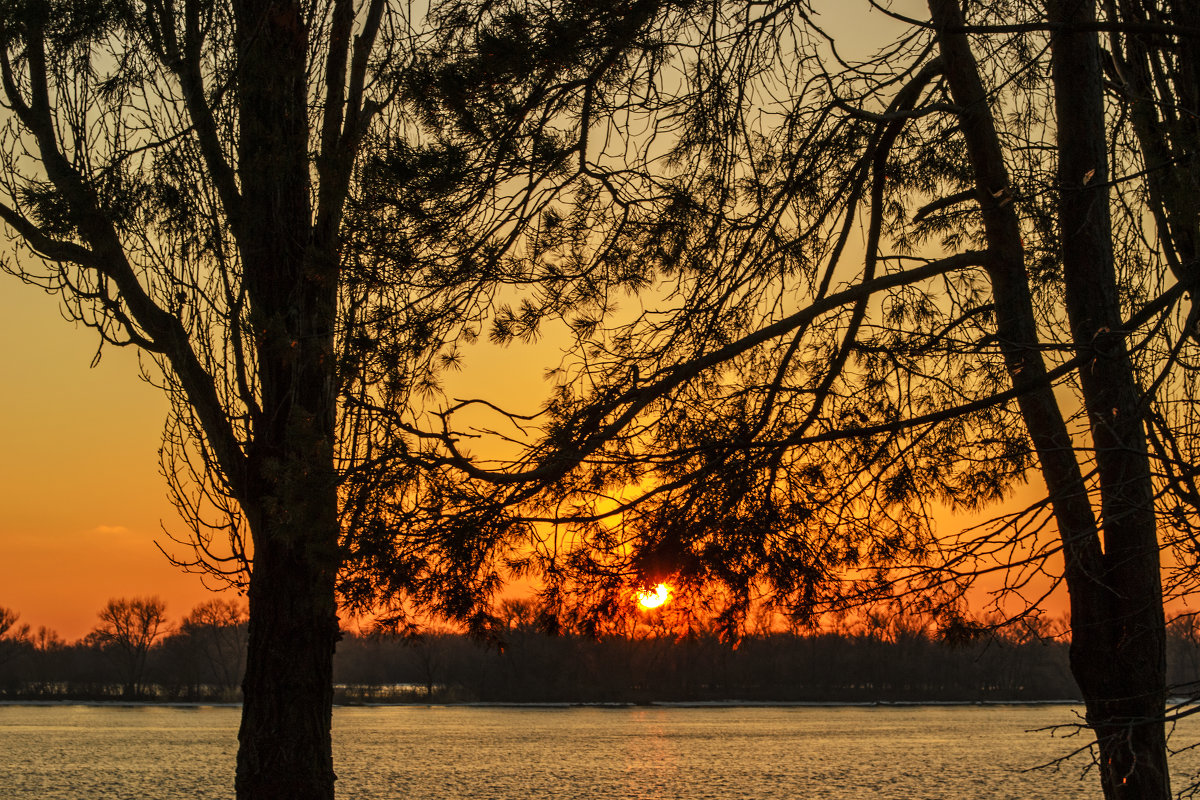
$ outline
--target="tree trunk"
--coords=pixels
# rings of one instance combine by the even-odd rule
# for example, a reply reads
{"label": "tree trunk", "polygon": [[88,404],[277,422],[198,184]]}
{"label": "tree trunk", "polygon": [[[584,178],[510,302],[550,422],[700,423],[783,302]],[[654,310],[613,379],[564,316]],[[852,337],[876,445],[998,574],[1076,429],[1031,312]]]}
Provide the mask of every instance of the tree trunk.
{"label": "tree trunk", "polygon": [[1102,98],[1099,94],[1099,60],[1062,43],[1078,44],[1081,35],[1056,37],[1055,76],[1060,121],[1060,175],[1072,188],[1063,192],[1060,220],[1068,311],[1076,347],[1094,357],[1080,372],[1085,404],[1091,418],[1101,496],[1101,518],[1096,518],[1063,415],[1045,377],[1017,215],[991,108],[965,34],[949,30],[964,25],[958,0],[929,0],[950,91],[957,105],[988,239],[998,338],[1015,388],[1028,387],[1017,402],[1036,451],[1062,541],[1072,623],[1071,662],[1100,751],[1102,788],[1108,800],[1165,800],[1170,796],[1163,732],[1165,688],[1163,611],[1150,480],[1135,383],[1120,327],[1108,219]]}
{"label": "tree trunk", "polygon": [[250,623],[236,784],[238,800],[332,800],[335,794],[331,747],[332,660],[338,634],[335,588],[339,561],[338,495],[333,459],[336,409],[333,336],[337,291],[337,257],[314,242],[309,139],[308,33],[304,10],[295,0],[235,0],[240,81],[238,158],[242,205],[237,214],[240,252],[256,350],[259,408],[250,412],[253,432],[245,494],[239,499],[248,519],[254,547],[249,593]]}
{"label": "tree trunk", "polygon": [[[238,800],[333,800],[334,776],[331,751],[332,685],[332,660],[339,633],[334,598],[334,569],[321,567],[305,552],[312,543],[280,531],[272,535],[257,535],[250,594],[250,626],[237,766],[236,788]],[[300,514],[292,515],[297,529],[309,522]]]}
{"label": "tree trunk", "polygon": [[[1096,33],[1064,31],[1052,39],[1052,74],[1055,91],[1058,143],[1059,222],[1065,295],[1069,322],[1078,353],[1088,359],[1078,373],[1091,428],[1100,489],[1104,555],[1098,588],[1090,582],[1085,596],[1098,613],[1074,624],[1070,665],[1087,704],[1087,720],[1097,734],[1102,782],[1106,798],[1165,800],[1171,796],[1163,718],[1166,694],[1165,628],[1152,483],[1140,405],[1141,393],[1135,381],[1122,326],[1111,237],[1101,55]],[[1095,23],[1093,2],[1049,2],[1050,20],[1071,25]]]}

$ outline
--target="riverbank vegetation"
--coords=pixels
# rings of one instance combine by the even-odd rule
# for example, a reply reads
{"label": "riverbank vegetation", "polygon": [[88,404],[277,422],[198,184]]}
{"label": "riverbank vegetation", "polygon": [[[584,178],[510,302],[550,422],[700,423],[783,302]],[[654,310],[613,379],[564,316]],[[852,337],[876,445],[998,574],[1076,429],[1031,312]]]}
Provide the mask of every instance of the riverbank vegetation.
{"label": "riverbank vegetation", "polygon": [[[1053,632],[1063,626],[1037,621],[964,643],[942,640],[921,619],[870,614],[820,632],[760,629],[734,641],[722,638],[714,627],[699,626],[681,634],[646,626],[629,634],[595,636],[569,631],[551,635],[540,629],[531,603],[507,600],[498,610],[499,625],[489,639],[433,627],[415,637],[345,631],[334,662],[337,703],[511,702],[618,703],[739,701],[752,702],[982,702],[1078,700],[1078,691],[1070,678],[1066,643]],[[245,612],[235,603],[216,599],[195,608],[177,625],[168,624],[159,601],[111,600],[95,632],[69,643],[50,630],[18,626],[11,611],[8,631],[0,637],[0,700],[125,700],[179,702],[239,702],[246,643]],[[1188,692],[1185,682],[1200,672],[1200,625],[1181,617],[1170,627],[1169,648],[1172,680],[1178,693]],[[132,639],[150,643],[136,660],[110,631],[115,610],[154,607],[158,613],[140,616],[157,629],[149,638],[126,626]],[[136,661],[142,669],[131,676],[130,665]]]}

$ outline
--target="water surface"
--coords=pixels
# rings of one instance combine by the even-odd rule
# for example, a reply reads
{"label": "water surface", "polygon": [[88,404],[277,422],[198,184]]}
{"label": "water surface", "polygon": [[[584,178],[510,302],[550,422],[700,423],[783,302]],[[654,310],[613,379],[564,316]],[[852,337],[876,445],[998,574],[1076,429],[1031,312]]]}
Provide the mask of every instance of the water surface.
{"label": "water surface", "polygon": [[[1081,737],[1063,738],[1032,730],[1077,721],[1076,710],[1067,706],[499,708],[407,706],[335,709],[334,735],[339,797],[348,800],[422,800],[593,798],[600,800],[778,800],[785,798],[936,800],[1007,798],[1068,800],[1099,797],[1095,773],[1079,779],[1086,762],[1076,761],[1059,770],[1026,771],[1079,747]],[[75,800],[94,797],[120,800],[231,799],[239,709],[214,707],[0,706],[0,791],[10,800]],[[1189,755],[1178,763],[1177,789],[1197,759]],[[1200,739],[1200,724],[1176,732],[1179,741]]]}

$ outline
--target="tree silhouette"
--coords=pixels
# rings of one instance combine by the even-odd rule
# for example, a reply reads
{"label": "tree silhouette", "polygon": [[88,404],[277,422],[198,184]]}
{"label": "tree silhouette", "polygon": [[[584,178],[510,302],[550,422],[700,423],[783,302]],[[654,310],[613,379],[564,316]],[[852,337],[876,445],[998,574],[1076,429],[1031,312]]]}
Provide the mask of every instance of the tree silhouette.
{"label": "tree silhouette", "polygon": [[20,616],[19,613],[6,607],[0,607],[0,637],[10,636],[9,631],[12,630]]}
{"label": "tree silhouette", "polygon": [[[679,38],[662,62],[678,58],[680,78],[647,101],[653,110],[705,109],[652,128],[673,167],[658,193],[608,227],[610,246],[591,257],[638,272],[657,300],[629,321],[596,304],[578,322],[579,346],[564,370],[540,439],[504,469],[484,469],[444,436],[443,460],[515,517],[560,528],[519,566],[547,576],[546,601],[602,627],[628,609],[631,590],[670,578],[737,627],[759,595],[793,617],[816,622],[824,612],[900,598],[937,613],[950,637],[977,632],[967,594],[986,574],[1006,576],[995,607],[1016,620],[1036,611],[1054,585],[1065,584],[1072,606],[1072,671],[1086,701],[1105,797],[1167,797],[1162,548],[1180,559],[1171,591],[1186,591],[1194,577],[1187,542],[1194,538],[1195,323],[1196,111],[1195,11],[1184,5],[1104,4],[1011,2],[998,6],[933,0],[928,21],[892,15],[909,27],[894,44],[862,63],[847,63],[799,2],[752,9],[716,3],[709,27]],[[1035,475],[1048,489],[1043,501],[976,529],[938,534],[933,521],[939,504],[970,510],[988,508]],[[583,250],[603,218],[563,232],[546,259]],[[847,243],[860,224],[865,245],[859,259]],[[516,314],[500,334],[521,332]]]}
{"label": "tree silhouette", "polygon": [[244,670],[246,654],[246,634],[247,620],[244,606],[237,601],[215,598],[193,608],[180,624],[179,634],[187,638],[190,647],[189,651],[198,656],[207,666],[213,682],[229,694],[238,686]]}
{"label": "tree silhouette", "polygon": [[126,599],[111,599],[99,613],[100,624],[87,636],[89,640],[112,656],[124,683],[124,696],[131,699],[140,698],[144,692],[147,661],[151,648],[166,632],[165,603],[156,597]]}
{"label": "tree silhouette", "polygon": [[[105,344],[137,346],[154,361],[173,403],[163,453],[175,500],[207,552],[214,534],[228,533],[232,551],[220,555],[234,577],[255,560],[248,593],[257,621],[252,632],[239,771],[240,796],[331,796],[332,778],[328,746],[329,661],[336,638],[337,483],[332,459],[336,388],[334,333],[338,287],[339,224],[354,156],[373,111],[361,93],[384,5],[375,2],[365,15],[357,54],[350,56],[354,9],[347,3],[330,4],[312,21],[325,32],[327,112],[320,124],[321,160],[310,173],[308,89],[309,23],[301,6],[246,3],[169,5],[14,3],[5,6],[0,56],[7,115],[3,219],[42,264],[26,258],[7,265],[21,277],[60,295],[72,317],[96,329]],[[287,744],[272,732],[293,731]]]}
{"label": "tree silhouette", "polygon": [[440,374],[463,360],[457,344],[475,339],[502,286],[591,281],[575,270],[530,276],[509,257],[563,186],[583,182],[594,167],[586,142],[606,93],[637,84],[637,71],[653,54],[652,22],[670,35],[659,11],[678,8],[671,2],[563,3],[553,7],[446,1],[418,11],[377,0],[183,2],[13,2],[0,5],[0,74],[4,111],[0,166],[0,217],[26,251],[4,263],[7,271],[60,297],[67,316],[96,330],[103,345],[138,347],[150,381],[162,385],[172,402],[160,454],[171,497],[189,529],[176,560],[247,591],[250,617],[237,777],[238,798],[331,798],[334,780],[331,751],[332,657],[339,634],[337,590],[354,609],[383,604],[436,606],[459,618],[481,620],[496,579],[498,541],[468,519],[422,530],[422,519],[448,520],[420,500],[427,482],[416,421],[438,391]]}
{"label": "tree silhouette", "polygon": [[14,610],[0,605],[0,667],[13,659],[21,653],[24,646],[32,642],[33,638],[28,625],[16,626],[20,615]]}

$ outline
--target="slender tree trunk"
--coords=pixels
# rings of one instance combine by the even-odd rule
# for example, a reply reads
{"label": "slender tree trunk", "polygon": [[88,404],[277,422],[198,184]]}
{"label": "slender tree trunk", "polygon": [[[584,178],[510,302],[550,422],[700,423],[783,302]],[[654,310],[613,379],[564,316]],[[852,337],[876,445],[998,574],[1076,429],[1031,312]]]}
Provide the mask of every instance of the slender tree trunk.
{"label": "slender tree trunk", "polygon": [[331,748],[332,660],[338,635],[335,583],[339,565],[337,491],[334,458],[335,413],[333,332],[336,312],[337,259],[313,244],[309,135],[308,34],[302,6],[293,0],[235,0],[240,94],[238,159],[242,198],[239,245],[257,358],[260,407],[254,417],[246,496],[239,499],[248,517],[254,548],[249,594],[250,624],[236,783],[238,800],[332,800],[335,793]]}
{"label": "slender tree trunk", "polygon": [[[1100,50],[1096,32],[1064,32],[1051,39],[1058,138],[1059,221],[1067,313],[1077,351],[1089,359],[1078,373],[1091,428],[1100,488],[1104,555],[1101,580],[1107,590],[1090,598],[1102,611],[1087,621],[1088,630],[1075,623],[1071,658],[1072,670],[1086,700],[1088,722],[1095,729],[1099,745],[1101,776],[1106,797],[1151,800],[1170,798],[1163,717],[1166,693],[1165,628],[1152,483],[1138,390],[1126,345],[1118,299],[1109,214],[1107,156]],[[1094,2],[1051,0],[1051,20],[1071,25],[1095,22]]]}
{"label": "slender tree trunk", "polygon": [[1067,149],[1059,173],[1076,182],[1063,196],[1061,225],[1068,312],[1076,345],[1095,357],[1081,372],[1081,384],[1091,420],[1101,488],[1101,518],[1096,519],[1063,415],[1050,388],[1044,384],[1045,366],[1041,355],[1019,227],[1001,145],[967,36],[947,30],[964,24],[958,0],[929,0],[947,80],[959,112],[988,240],[998,334],[1014,387],[1029,386],[1017,401],[1038,458],[1061,536],[1072,619],[1071,664],[1100,748],[1102,788],[1108,800],[1165,800],[1170,796],[1162,722],[1165,685],[1162,600],[1149,473],[1132,370],[1120,333],[1107,210],[1106,176],[1103,108],[1098,94],[1085,100],[1087,108],[1075,108],[1075,92],[1098,92],[1099,60],[1069,48],[1056,51],[1056,68],[1070,61],[1069,71],[1055,75],[1062,125],[1058,143]]}

